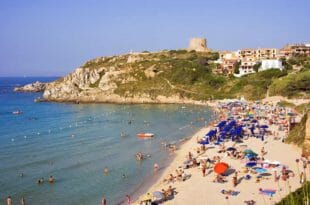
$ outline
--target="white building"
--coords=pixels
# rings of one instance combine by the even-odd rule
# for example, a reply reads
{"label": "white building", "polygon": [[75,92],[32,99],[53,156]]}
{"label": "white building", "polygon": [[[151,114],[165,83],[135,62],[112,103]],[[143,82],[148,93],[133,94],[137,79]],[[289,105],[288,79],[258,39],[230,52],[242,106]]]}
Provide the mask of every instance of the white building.
{"label": "white building", "polygon": [[267,60],[262,60],[261,63],[261,68],[260,66],[259,71],[262,71],[270,69],[280,69],[282,72],[283,68],[282,61],[273,59],[267,59],[269,60],[265,59]]}

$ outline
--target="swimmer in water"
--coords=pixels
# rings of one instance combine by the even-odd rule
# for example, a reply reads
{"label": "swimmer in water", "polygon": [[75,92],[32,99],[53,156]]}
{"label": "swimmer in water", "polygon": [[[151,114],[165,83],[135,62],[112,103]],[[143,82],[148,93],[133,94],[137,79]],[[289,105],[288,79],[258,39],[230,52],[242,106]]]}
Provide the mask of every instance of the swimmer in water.
{"label": "swimmer in water", "polygon": [[105,167],[104,170],[104,175],[106,175],[106,177],[109,173],[108,167]]}
{"label": "swimmer in water", "polygon": [[124,173],[122,176],[123,179],[127,178],[127,177]]}
{"label": "swimmer in water", "polygon": [[55,178],[51,175],[48,180],[49,183],[54,183],[55,182]]}
{"label": "swimmer in water", "polygon": [[37,184],[43,184],[44,182],[44,178],[42,176],[42,178],[37,180]]}

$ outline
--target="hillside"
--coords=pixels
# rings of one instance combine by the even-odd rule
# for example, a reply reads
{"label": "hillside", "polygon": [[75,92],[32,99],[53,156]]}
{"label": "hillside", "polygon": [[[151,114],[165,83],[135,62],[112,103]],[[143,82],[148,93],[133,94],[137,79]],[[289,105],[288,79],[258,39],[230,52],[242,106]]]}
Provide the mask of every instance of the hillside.
{"label": "hillside", "polygon": [[238,78],[232,76],[226,77],[213,74],[212,71],[216,65],[211,62],[218,58],[218,53],[211,53],[180,50],[172,50],[153,53],[146,52],[107,57],[101,57],[88,61],[82,66],[63,78],[56,81],[48,85],[43,95],[45,99],[53,101],[94,102],[148,103],[164,102],[173,103],[182,102],[190,100],[201,100],[243,97],[252,100],[261,99],[265,97],[269,86],[273,88],[269,95],[275,95],[280,94],[288,97],[297,96],[309,97],[310,89],[310,72],[308,68],[296,74],[298,77],[293,77],[286,71],[270,70]]}

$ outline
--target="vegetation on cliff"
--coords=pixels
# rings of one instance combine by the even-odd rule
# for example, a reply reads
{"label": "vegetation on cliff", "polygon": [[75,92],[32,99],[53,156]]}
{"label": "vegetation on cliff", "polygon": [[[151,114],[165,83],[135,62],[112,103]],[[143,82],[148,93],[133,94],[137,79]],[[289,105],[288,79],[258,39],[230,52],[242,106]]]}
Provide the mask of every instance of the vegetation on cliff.
{"label": "vegetation on cliff", "polygon": [[302,146],[305,140],[306,130],[307,114],[305,114],[302,118],[300,123],[299,123],[293,127],[290,131],[288,136],[285,141],[285,142],[289,143],[293,143],[299,146]]}
{"label": "vegetation on cliff", "polygon": [[309,198],[310,196],[310,182],[308,181],[304,183],[302,187],[297,189],[296,191],[292,192],[280,201],[281,202],[276,203],[276,205],[308,205],[310,200]]}
{"label": "vegetation on cliff", "polygon": [[305,69],[300,72],[296,73],[292,73],[282,78],[276,79],[273,82],[270,87],[270,95],[279,95],[291,97],[300,97],[309,98],[310,90],[310,71],[309,69]]}
{"label": "vegetation on cliff", "polygon": [[[282,71],[274,69],[269,70],[252,74],[238,78],[231,76],[228,77],[214,74],[212,71],[217,66],[212,62],[220,57],[217,52],[199,52],[183,50],[168,50],[152,53],[146,52],[107,57],[101,57],[88,61],[81,67],[88,71],[88,75],[92,70],[96,71],[96,80],[87,85],[84,78],[80,77],[84,83],[83,87],[73,84],[83,92],[88,92],[92,89],[105,91],[109,90],[109,94],[113,93],[125,98],[144,97],[150,99],[155,99],[159,96],[164,96],[168,97],[175,96],[196,100],[202,100],[244,97],[250,100],[262,99],[267,95],[268,89],[270,95],[281,95],[289,97],[309,96],[310,71],[306,68],[296,74],[290,73],[286,70]],[[303,64],[307,65],[304,60]]]}

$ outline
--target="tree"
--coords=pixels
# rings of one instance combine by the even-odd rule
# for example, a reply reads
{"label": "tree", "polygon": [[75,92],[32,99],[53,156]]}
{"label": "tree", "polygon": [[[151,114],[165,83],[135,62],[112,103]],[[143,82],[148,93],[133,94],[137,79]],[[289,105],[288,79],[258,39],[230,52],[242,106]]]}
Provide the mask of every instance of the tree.
{"label": "tree", "polygon": [[257,72],[258,72],[258,71],[261,66],[261,62],[256,63],[253,67],[254,71]]}
{"label": "tree", "polygon": [[238,61],[234,64],[234,72],[235,74],[239,74],[240,73],[239,68],[241,64],[241,63],[242,62]]}

